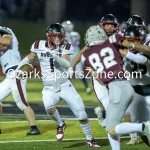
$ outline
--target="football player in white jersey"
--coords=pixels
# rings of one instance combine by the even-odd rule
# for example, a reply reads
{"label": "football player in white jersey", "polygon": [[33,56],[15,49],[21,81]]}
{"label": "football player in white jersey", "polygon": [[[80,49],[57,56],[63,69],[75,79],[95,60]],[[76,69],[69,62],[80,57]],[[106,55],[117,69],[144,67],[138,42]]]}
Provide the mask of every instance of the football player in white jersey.
{"label": "football player in white jersey", "polygon": [[[74,49],[74,54],[70,56],[70,58],[71,64],[78,53],[79,53],[80,49],[80,34],[78,32],[74,31],[74,26],[72,22],[70,21],[63,21],[61,25],[65,28],[66,32],[66,41],[71,44],[73,45]],[[90,87],[88,85],[87,81],[84,77],[83,66],[81,62],[79,62],[75,67],[75,78],[77,78],[81,79],[81,80],[83,83],[85,87],[87,95],[88,93],[89,95],[92,91]],[[69,68],[69,70],[72,70],[72,68]]]}
{"label": "football player in white jersey", "polygon": [[100,146],[96,144],[94,139],[92,138],[90,125],[88,119],[83,102],[80,96],[68,78],[67,74],[69,73],[67,71],[70,66],[69,58],[72,53],[73,55],[73,49],[74,49],[72,45],[68,43],[64,43],[65,39],[65,30],[60,24],[56,23],[51,25],[47,28],[46,32],[47,40],[42,40],[34,42],[31,48],[31,52],[28,56],[23,59],[19,66],[19,67],[23,65],[23,64],[27,64],[32,60],[33,60],[38,57],[40,64],[43,84],[44,86],[42,93],[42,98],[44,105],[46,111],[57,124],[57,129],[56,138],[59,142],[60,141],[64,138],[64,133],[66,126],[65,122],[62,120],[56,107],[56,104],[62,99],[64,100],[73,112],[76,117],[80,122],[81,127],[83,131],[85,134],[87,140],[87,144],[91,147],[96,148],[100,147]]}
{"label": "football player in white jersey", "polygon": [[21,111],[23,111],[28,121],[30,126],[31,126],[31,129],[28,133],[27,131],[27,135],[33,135],[40,134],[40,132],[36,126],[35,117],[34,113],[32,109],[29,105],[27,101],[26,90],[25,86],[26,84],[26,80],[17,80],[15,77],[15,71],[14,71],[17,67],[21,60],[19,51],[18,50],[18,42],[16,37],[12,30],[9,28],[4,27],[0,27],[0,57],[2,69],[3,73],[7,76],[6,77],[0,84],[0,102],[1,102],[8,96],[12,93],[14,99],[16,103],[16,104]]}

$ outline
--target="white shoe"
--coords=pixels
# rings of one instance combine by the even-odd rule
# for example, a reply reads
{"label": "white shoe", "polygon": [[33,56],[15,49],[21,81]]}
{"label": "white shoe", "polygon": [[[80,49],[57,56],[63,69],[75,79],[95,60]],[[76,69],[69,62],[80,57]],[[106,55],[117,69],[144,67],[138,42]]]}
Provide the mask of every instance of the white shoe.
{"label": "white shoe", "polygon": [[87,89],[86,87],[86,92],[87,94],[91,94],[92,92],[92,90],[89,86]]}
{"label": "white shoe", "polygon": [[146,121],[148,122],[144,122],[145,126],[144,131],[142,133],[146,136],[147,136],[149,142],[150,144],[150,121]]}
{"label": "white shoe", "polygon": [[103,118],[103,114],[102,110],[100,106],[99,106],[95,108],[94,111],[98,118],[98,120],[99,124],[103,127],[106,127],[106,119]]}
{"label": "white shoe", "polygon": [[125,144],[130,145],[135,145],[139,143],[139,137],[135,138],[133,138],[127,143]]}

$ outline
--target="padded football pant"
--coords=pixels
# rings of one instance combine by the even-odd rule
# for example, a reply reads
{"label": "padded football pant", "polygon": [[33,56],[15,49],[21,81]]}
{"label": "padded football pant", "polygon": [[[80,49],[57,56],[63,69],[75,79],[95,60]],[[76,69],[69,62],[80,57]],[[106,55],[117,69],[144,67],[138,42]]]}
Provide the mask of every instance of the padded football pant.
{"label": "padded football pant", "polygon": [[131,121],[137,123],[141,123],[141,122],[150,120],[150,96],[142,96],[138,94],[135,94],[135,96],[133,102],[131,104]]}
{"label": "padded football pant", "polygon": [[28,106],[26,92],[26,81],[28,80],[24,79],[26,80],[17,80],[17,79],[7,75],[5,79],[0,83],[0,102],[1,102],[10,95],[11,92],[13,97],[17,105],[22,111]]}
{"label": "padded football pant", "polygon": [[114,81],[108,84],[109,90],[109,97],[110,101],[107,108],[106,113],[106,131],[114,127],[120,123],[121,123],[122,119],[125,114],[125,112],[129,105],[132,101],[135,93],[134,94],[134,90],[130,84],[127,80],[114,80]]}
{"label": "padded football pant", "polygon": [[87,114],[86,114],[84,105],[82,99],[70,81],[68,79],[68,81],[60,85],[61,90],[60,92],[56,92],[49,90],[52,89],[45,86],[42,92],[42,98],[44,105],[45,109],[47,110],[51,108],[54,108],[59,101],[63,99],[67,104],[74,114],[78,120],[85,120],[87,118]]}

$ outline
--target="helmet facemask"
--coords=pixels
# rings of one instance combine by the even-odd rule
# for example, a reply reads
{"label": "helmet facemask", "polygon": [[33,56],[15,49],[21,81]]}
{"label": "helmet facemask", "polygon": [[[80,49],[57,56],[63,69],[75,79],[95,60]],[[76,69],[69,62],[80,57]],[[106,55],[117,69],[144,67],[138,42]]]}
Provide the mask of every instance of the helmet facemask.
{"label": "helmet facemask", "polygon": [[61,25],[57,24],[52,24],[52,25],[48,27],[46,35],[47,35],[47,39],[50,47],[52,48],[56,48],[60,47],[64,44],[65,38],[65,31],[63,27]]}
{"label": "helmet facemask", "polygon": [[101,22],[100,24],[101,26],[105,31],[108,36],[112,35],[114,33],[118,30],[119,26],[120,25],[114,22]]}
{"label": "helmet facemask", "polygon": [[[117,19],[114,15],[110,14],[108,14],[103,17],[102,18],[100,22],[99,23],[100,27],[102,27],[105,31],[108,36],[109,36],[116,32],[119,28],[119,23]],[[109,28],[108,28],[104,25],[110,25]]]}
{"label": "helmet facemask", "polygon": [[59,46],[63,45],[65,38],[65,34],[59,33],[61,32],[56,33],[52,33],[48,32],[47,35],[48,42],[50,46],[50,47],[54,48],[61,47]]}

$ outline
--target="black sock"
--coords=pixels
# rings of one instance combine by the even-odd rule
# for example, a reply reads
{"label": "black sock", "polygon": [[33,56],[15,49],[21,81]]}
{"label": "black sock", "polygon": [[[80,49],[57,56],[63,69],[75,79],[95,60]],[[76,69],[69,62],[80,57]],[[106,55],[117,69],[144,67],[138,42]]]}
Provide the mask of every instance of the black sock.
{"label": "black sock", "polygon": [[143,132],[145,128],[145,124],[143,122],[142,126],[142,130]]}
{"label": "black sock", "polygon": [[37,129],[37,127],[38,126],[35,125],[31,126],[31,129]]}

